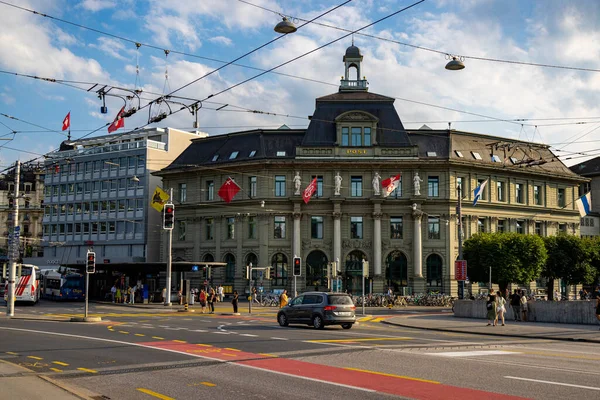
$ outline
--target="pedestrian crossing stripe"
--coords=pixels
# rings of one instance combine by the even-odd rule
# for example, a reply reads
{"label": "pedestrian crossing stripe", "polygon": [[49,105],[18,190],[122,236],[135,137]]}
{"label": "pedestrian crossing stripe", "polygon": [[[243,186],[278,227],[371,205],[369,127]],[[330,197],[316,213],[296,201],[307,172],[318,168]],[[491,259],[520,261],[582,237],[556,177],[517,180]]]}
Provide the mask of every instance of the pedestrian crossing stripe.
{"label": "pedestrian crossing stripe", "polygon": [[483,350],[479,351],[475,351],[453,352],[445,352],[425,353],[425,354],[434,356],[449,357],[471,357],[478,356],[501,355],[507,355],[522,354],[519,352],[514,351],[494,350]]}

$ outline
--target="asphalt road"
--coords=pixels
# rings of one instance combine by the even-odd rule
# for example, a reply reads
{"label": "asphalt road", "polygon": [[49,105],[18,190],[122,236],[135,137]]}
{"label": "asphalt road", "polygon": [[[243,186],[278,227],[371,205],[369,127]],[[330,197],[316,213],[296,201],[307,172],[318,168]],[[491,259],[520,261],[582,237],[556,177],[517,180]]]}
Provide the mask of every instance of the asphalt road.
{"label": "asphalt road", "polygon": [[[429,399],[497,399],[524,398],[551,399],[600,397],[600,349],[597,345],[544,340],[516,339],[405,329],[378,323],[396,313],[383,313],[367,319],[348,331],[335,326],[319,331],[303,326],[279,328],[272,312],[261,309],[254,315],[231,316],[168,312],[160,308],[149,310],[91,304],[90,313],[103,316],[103,323],[94,324],[8,319],[0,319],[0,358],[72,386],[83,388],[111,399],[188,399],[209,396],[221,399],[272,398],[306,399],[325,398],[364,399],[390,397]],[[32,307],[17,307],[17,316],[56,317],[81,314],[81,303],[45,303]]]}

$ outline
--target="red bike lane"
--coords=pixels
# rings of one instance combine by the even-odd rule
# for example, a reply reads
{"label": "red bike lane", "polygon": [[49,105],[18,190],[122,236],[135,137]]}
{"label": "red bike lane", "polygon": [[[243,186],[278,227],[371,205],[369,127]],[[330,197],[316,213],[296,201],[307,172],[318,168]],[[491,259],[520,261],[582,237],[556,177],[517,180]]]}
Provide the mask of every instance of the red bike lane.
{"label": "red bike lane", "polygon": [[210,345],[185,343],[169,341],[171,342],[147,342],[138,344],[151,348],[185,354],[196,357],[228,362],[242,366],[250,367],[269,372],[331,384],[338,385],[364,390],[396,395],[415,399],[432,400],[436,399],[459,400],[478,400],[484,398],[488,400],[516,400],[525,398],[443,384],[433,381],[376,372],[335,367],[285,358],[280,358],[266,354],[259,354],[244,352],[236,349],[215,347]]}

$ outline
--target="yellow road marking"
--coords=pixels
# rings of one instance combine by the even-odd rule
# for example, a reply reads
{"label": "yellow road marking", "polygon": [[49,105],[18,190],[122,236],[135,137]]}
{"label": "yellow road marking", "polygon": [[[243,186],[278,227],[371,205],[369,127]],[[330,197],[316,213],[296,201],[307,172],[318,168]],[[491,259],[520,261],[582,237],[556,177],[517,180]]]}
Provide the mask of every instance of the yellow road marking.
{"label": "yellow road marking", "polygon": [[216,384],[208,382],[201,382],[202,385],[210,387],[215,387],[216,385]]}
{"label": "yellow road marking", "polygon": [[242,350],[231,348],[225,348],[223,349],[233,351],[237,352],[239,352]]}
{"label": "yellow road marking", "polygon": [[600,360],[600,358],[598,357],[583,356],[562,354],[558,353],[548,353],[540,351],[541,352],[531,351],[518,351],[523,354],[538,355],[551,357],[564,358],[580,359],[591,360]]}
{"label": "yellow road marking", "polygon": [[371,322],[380,322],[390,317],[379,317],[377,318],[376,318],[370,321]]}
{"label": "yellow road marking", "polygon": [[392,374],[379,372],[360,369],[354,368],[345,368],[343,369],[354,371],[372,374],[384,376],[397,378],[410,380],[429,383],[438,384],[440,384],[440,382],[431,380],[428,380],[411,377]]}
{"label": "yellow road marking", "polygon": [[79,370],[84,372],[93,373],[97,373],[97,371],[95,370],[84,368],[76,368]]}
{"label": "yellow road marking", "polygon": [[357,320],[361,322],[369,321],[375,317],[363,317]]}
{"label": "yellow road marking", "polygon": [[54,361],[51,363],[63,366],[69,366],[69,364],[62,362],[58,361]]}
{"label": "yellow road marking", "polygon": [[152,391],[148,389],[142,388],[137,388],[136,390],[162,400],[175,400],[174,398],[166,396],[156,392]]}
{"label": "yellow road marking", "polygon": [[111,326],[107,326],[108,329],[112,329],[113,328],[112,324]]}
{"label": "yellow road marking", "polygon": [[173,340],[173,342],[182,343],[188,343],[186,341],[180,340]]}
{"label": "yellow road marking", "polygon": [[18,355],[18,353],[14,352],[6,352],[6,354],[14,355]]}
{"label": "yellow road marking", "polygon": [[56,368],[51,368],[49,369],[55,372],[63,372],[63,370]]}
{"label": "yellow road marking", "polygon": [[209,347],[213,347],[212,345],[204,344],[197,344],[197,346]]}
{"label": "yellow road marking", "polygon": [[145,335],[146,334],[142,334],[136,333],[135,336],[144,337]]}
{"label": "yellow road marking", "polygon": [[119,333],[125,334],[129,334],[129,332],[127,331],[119,331]]}
{"label": "yellow road marking", "polygon": [[266,353],[257,353],[260,355],[268,357],[279,357],[277,356],[272,354]]}
{"label": "yellow road marking", "polygon": [[109,332],[110,331],[114,332],[115,330],[116,329],[109,328]]}
{"label": "yellow road marking", "polygon": [[222,353],[224,356],[235,357],[235,354],[226,353]]}
{"label": "yellow road marking", "polygon": [[27,357],[33,359],[38,360],[43,360],[43,358],[35,356],[29,356]]}
{"label": "yellow road marking", "polygon": [[396,341],[411,340],[414,338],[404,337],[396,337],[392,338],[386,337],[384,338],[359,338],[337,339],[310,340],[306,342],[315,343],[336,343],[355,342],[378,341]]}
{"label": "yellow road marking", "polygon": [[152,337],[153,339],[164,340],[164,338],[163,337],[153,336]]}

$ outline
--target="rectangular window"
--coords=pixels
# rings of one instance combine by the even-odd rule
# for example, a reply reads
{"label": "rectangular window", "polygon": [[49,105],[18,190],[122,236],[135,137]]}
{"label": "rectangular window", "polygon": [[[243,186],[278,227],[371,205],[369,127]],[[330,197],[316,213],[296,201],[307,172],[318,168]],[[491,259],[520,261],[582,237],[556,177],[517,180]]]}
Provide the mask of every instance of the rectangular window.
{"label": "rectangular window", "polygon": [[498,220],[497,223],[497,232],[505,232],[505,220]]}
{"label": "rectangular window", "polygon": [[456,183],[457,189],[460,188],[461,197],[463,197],[465,193],[464,194],[463,179],[462,177],[457,177],[456,179]]}
{"label": "rectangular window", "polygon": [[185,203],[187,199],[187,184],[185,183],[180,183],[179,186],[179,202],[181,203]]}
{"label": "rectangular window", "polygon": [[206,200],[208,201],[212,201],[214,198],[214,181],[210,180],[211,181],[206,181]]}
{"label": "rectangular window", "polygon": [[275,175],[275,196],[278,197],[285,197],[286,195],[286,177],[281,175],[277,175],[276,177]]}
{"label": "rectangular window", "polygon": [[516,183],[515,186],[515,192],[516,202],[521,204],[524,203],[523,186],[522,184],[518,183]]}
{"label": "rectangular window", "polygon": [[[481,192],[480,199],[481,200],[487,200],[487,188],[488,186],[486,185]],[[487,179],[478,179],[477,181],[477,185],[478,187],[482,185],[486,180]]]}
{"label": "rectangular window", "polygon": [[566,206],[565,197],[565,189],[563,188],[558,188],[557,195],[557,201],[558,207],[564,208]]}
{"label": "rectangular window", "polygon": [[110,234],[114,234],[116,229],[116,223],[115,221],[112,221],[108,222],[108,233]]}
{"label": "rectangular window", "polygon": [[362,129],[358,127],[352,127],[351,130],[351,146],[358,147],[362,145],[362,136]]}
{"label": "rectangular window", "polygon": [[235,218],[233,217],[228,217],[227,220],[227,239],[235,239]]}
{"label": "rectangular window", "polygon": [[563,223],[559,223],[558,228],[559,226],[559,232],[564,233],[568,232],[567,231],[567,224]]}
{"label": "rectangular window", "polygon": [[361,197],[362,195],[362,177],[360,176],[351,176],[351,197]]}
{"label": "rectangular window", "polygon": [[323,217],[321,216],[312,216],[311,219],[311,238],[316,239],[323,239]]}
{"label": "rectangular window", "polygon": [[534,185],[533,188],[534,204],[537,205],[542,205],[542,198],[541,187],[538,185]]}
{"label": "rectangular window", "polygon": [[390,220],[390,238],[393,239],[403,239],[403,218],[401,217],[391,217]]}
{"label": "rectangular window", "polygon": [[535,234],[539,236],[542,236],[543,232],[542,227],[542,222],[535,222]]}
{"label": "rectangular window", "polygon": [[516,222],[516,232],[520,234],[524,234],[525,233],[524,228],[524,221],[518,220]]}
{"label": "rectangular window", "polygon": [[177,229],[178,235],[178,240],[181,241],[185,241],[186,239],[186,221],[178,221],[178,225]]}
{"label": "rectangular window", "polygon": [[213,218],[207,218],[206,221],[206,240],[213,240]]}
{"label": "rectangular window", "polygon": [[505,183],[503,182],[497,182],[497,195],[498,201],[506,201],[505,194]]}
{"label": "rectangular window", "polygon": [[364,146],[371,146],[371,128],[369,127],[365,127],[364,130]]}
{"label": "rectangular window", "polygon": [[428,179],[428,196],[431,197],[439,197],[439,177],[435,176],[429,176]]}
{"label": "rectangular window", "polygon": [[89,235],[90,231],[90,224],[88,223],[84,223],[82,224],[83,230],[83,234],[85,235]]}
{"label": "rectangular window", "polygon": [[342,130],[342,146],[348,146],[349,144],[349,128],[347,127],[343,127]]}
{"label": "rectangular window", "polygon": [[312,181],[312,179],[317,178],[317,182],[316,180],[317,186],[315,192],[314,192],[312,197],[322,197],[323,195],[323,176],[314,176],[314,174],[311,178],[311,183]]}
{"label": "rectangular window", "polygon": [[431,239],[440,239],[440,219],[437,217],[428,217],[428,238]]}
{"label": "rectangular window", "polygon": [[286,220],[285,216],[275,216],[274,219],[274,238],[279,239],[285,239],[285,228]]}
{"label": "rectangular window", "polygon": [[351,221],[350,219],[351,224],[350,229],[351,227],[351,238],[354,239],[362,239],[363,237],[363,217],[351,217]]}
{"label": "rectangular window", "polygon": [[256,198],[257,196],[257,177],[255,176],[250,176],[249,179],[249,194],[251,198]]}
{"label": "rectangular window", "polygon": [[251,239],[256,239],[257,228],[256,225],[256,217],[254,216],[249,216],[248,219],[248,238]]}
{"label": "rectangular window", "polygon": [[477,229],[478,233],[485,233],[486,229],[485,230],[486,219],[484,218],[478,218],[477,223],[478,227]]}

